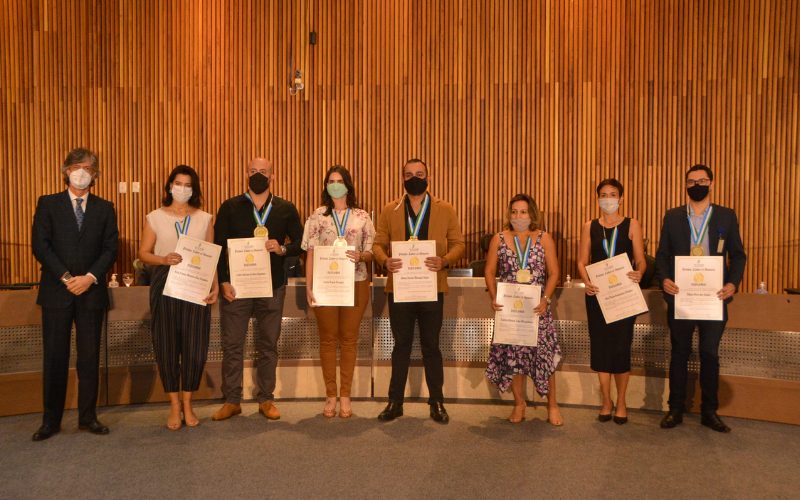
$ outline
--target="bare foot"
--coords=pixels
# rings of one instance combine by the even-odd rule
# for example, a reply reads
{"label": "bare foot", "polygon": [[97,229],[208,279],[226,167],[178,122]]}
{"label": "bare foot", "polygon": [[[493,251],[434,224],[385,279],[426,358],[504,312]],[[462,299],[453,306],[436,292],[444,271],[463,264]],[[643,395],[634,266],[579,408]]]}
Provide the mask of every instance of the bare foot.
{"label": "bare foot", "polygon": [[170,414],[168,418],[167,426],[169,430],[179,430],[182,426],[181,411],[181,407],[180,403],[176,404],[172,404]]}
{"label": "bare foot", "polygon": [[563,425],[563,421],[557,404],[548,402],[547,404],[548,416],[548,421],[551,425],[558,426]]}
{"label": "bare foot", "polygon": [[525,402],[521,404],[515,404],[514,408],[508,420],[512,423],[519,423],[525,420],[525,413],[527,406]]}
{"label": "bare foot", "polygon": [[187,426],[192,427],[196,427],[200,423],[198,418],[194,413],[190,403],[184,401],[184,405],[183,409],[185,421]]}
{"label": "bare foot", "polygon": [[335,417],[335,411],[336,407],[337,399],[336,397],[328,398],[326,400],[324,407],[323,415],[328,418]]}

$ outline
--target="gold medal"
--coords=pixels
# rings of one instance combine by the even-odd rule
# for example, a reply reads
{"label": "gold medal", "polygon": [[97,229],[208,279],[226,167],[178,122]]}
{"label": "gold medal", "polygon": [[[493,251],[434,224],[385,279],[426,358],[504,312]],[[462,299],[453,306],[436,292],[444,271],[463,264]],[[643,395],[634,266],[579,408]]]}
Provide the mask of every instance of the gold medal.
{"label": "gold medal", "polygon": [[418,241],[418,238],[417,237],[412,235],[409,239],[409,241]]}
{"label": "gold medal", "polygon": [[258,225],[254,230],[254,236],[259,238],[263,237],[264,238],[268,238],[268,231],[266,227],[262,225]]}
{"label": "gold medal", "polygon": [[521,269],[517,271],[516,276],[516,281],[519,283],[530,283],[531,279],[531,274],[529,270],[525,269]]}
{"label": "gold medal", "polygon": [[705,252],[702,246],[698,244],[699,245],[694,245],[691,249],[691,255],[694,256],[703,256]]}
{"label": "gold medal", "polygon": [[335,240],[333,244],[334,247],[346,247],[347,245],[347,243],[345,239],[340,237]]}

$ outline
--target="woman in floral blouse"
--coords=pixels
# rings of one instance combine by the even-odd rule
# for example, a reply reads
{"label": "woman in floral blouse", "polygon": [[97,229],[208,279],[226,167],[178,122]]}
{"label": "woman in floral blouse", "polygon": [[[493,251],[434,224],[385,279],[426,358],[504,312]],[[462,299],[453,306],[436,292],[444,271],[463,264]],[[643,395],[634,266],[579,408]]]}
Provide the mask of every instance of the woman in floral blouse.
{"label": "woman in floral blouse", "polygon": [[547,395],[548,422],[559,427],[563,422],[556,402],[555,371],[561,357],[561,353],[549,304],[558,280],[559,268],[554,240],[548,233],[540,230],[539,211],[535,201],[527,194],[518,194],[510,200],[506,217],[508,221],[505,230],[494,236],[490,244],[485,271],[485,277],[494,310],[501,310],[502,306],[497,303],[496,271],[499,265],[501,282],[540,285],[543,293],[539,306],[534,310],[539,316],[538,342],[536,347],[500,344],[492,344],[485,374],[486,378],[497,386],[500,392],[505,392],[510,385],[516,405],[508,421],[518,423],[525,419],[526,404],[523,392],[524,376],[532,377],[537,393],[543,397]]}
{"label": "woman in floral blouse", "polygon": [[[345,167],[336,165],[330,168],[326,174],[322,196],[322,207],[316,209],[306,223],[302,244],[302,248],[307,251],[306,280],[307,302],[314,308],[320,336],[320,356],[327,397],[323,413],[328,418],[335,416],[337,399],[336,367],[337,361],[337,343],[340,349],[340,417],[347,418],[352,415],[350,395],[356,360],[358,339],[362,317],[369,302],[370,264],[373,258],[371,251],[376,232],[368,213],[358,207],[355,190],[350,173]],[[329,306],[320,307],[315,304],[313,293],[313,267],[315,246],[333,246],[337,244],[353,246],[356,250],[347,251],[347,255],[355,264],[355,288],[354,307]]]}

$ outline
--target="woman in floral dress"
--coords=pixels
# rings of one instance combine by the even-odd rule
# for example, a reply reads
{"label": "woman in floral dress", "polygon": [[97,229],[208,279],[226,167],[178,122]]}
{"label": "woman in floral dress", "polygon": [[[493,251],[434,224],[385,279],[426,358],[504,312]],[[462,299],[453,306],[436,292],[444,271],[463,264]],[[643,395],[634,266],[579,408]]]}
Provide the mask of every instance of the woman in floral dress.
{"label": "woman in floral dress", "polygon": [[[488,251],[485,276],[494,311],[502,310],[502,306],[496,301],[497,289],[495,277],[499,266],[501,283],[520,283],[527,279],[530,284],[542,286],[543,294],[540,304],[535,310],[539,317],[538,343],[536,347],[501,344],[492,344],[485,374],[486,378],[497,386],[503,394],[510,386],[515,400],[514,409],[508,421],[518,423],[525,419],[526,404],[523,392],[524,375],[533,379],[537,393],[542,397],[547,396],[548,422],[558,427],[563,423],[556,400],[555,371],[561,357],[561,353],[549,304],[558,280],[559,268],[554,241],[549,234],[539,230],[539,210],[534,200],[526,194],[518,194],[510,200],[506,217],[508,221],[505,230],[493,237]],[[521,267],[515,237],[523,256],[530,237],[530,248],[525,266]]]}

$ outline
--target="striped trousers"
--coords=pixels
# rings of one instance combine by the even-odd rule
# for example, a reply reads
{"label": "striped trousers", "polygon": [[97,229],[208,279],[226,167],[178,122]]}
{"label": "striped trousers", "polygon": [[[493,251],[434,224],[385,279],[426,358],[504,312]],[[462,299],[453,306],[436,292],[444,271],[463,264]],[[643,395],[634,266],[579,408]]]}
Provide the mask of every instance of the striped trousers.
{"label": "striped trousers", "polygon": [[154,352],[160,376],[165,392],[172,393],[182,390],[186,392],[193,392],[199,389],[207,357],[210,334],[210,308],[163,295],[163,291],[169,271],[169,266],[153,266],[151,270],[150,301],[151,309],[151,330]]}

